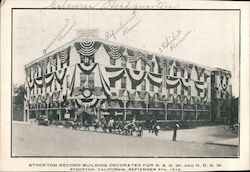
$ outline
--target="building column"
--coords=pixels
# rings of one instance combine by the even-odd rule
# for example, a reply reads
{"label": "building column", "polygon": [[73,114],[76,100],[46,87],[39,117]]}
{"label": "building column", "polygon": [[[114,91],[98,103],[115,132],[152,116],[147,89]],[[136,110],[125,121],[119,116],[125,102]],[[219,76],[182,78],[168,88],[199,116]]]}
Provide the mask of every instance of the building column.
{"label": "building column", "polygon": [[184,118],[184,104],[181,104],[181,119],[183,122]]}
{"label": "building column", "polygon": [[127,112],[126,109],[126,105],[127,101],[124,101],[124,119],[122,120],[126,121]]}
{"label": "building column", "polygon": [[168,120],[168,116],[167,107],[168,102],[165,102],[165,120],[167,121]]}
{"label": "building column", "polygon": [[198,120],[198,109],[196,104],[195,107],[195,119]]}

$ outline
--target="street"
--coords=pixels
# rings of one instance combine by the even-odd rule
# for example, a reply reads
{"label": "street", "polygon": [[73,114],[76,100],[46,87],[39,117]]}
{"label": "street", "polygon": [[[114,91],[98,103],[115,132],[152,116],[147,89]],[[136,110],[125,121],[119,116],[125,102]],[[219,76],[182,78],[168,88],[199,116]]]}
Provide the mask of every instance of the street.
{"label": "street", "polygon": [[144,131],[144,135],[140,138],[135,136],[128,136],[98,132],[77,130],[47,126],[41,126],[29,124],[17,123],[13,122],[12,135],[12,156],[57,156],[90,157],[169,157],[236,157],[238,154],[238,146],[223,145],[215,144],[208,144],[216,141],[226,139],[235,138],[235,136],[229,132],[225,132],[221,126],[213,127],[202,127],[194,129],[184,130],[179,130],[177,133],[177,142],[172,142],[172,131],[166,131],[160,132],[158,136],[147,132],[149,131]]}

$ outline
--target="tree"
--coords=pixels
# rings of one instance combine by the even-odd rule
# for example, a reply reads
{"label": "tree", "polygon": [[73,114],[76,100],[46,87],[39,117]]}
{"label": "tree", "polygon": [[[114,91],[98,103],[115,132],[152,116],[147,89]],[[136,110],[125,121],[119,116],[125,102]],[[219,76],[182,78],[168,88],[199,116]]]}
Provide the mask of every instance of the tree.
{"label": "tree", "polygon": [[13,98],[13,104],[14,108],[21,109],[23,109],[24,102],[26,93],[26,89],[25,89],[24,85],[14,85]]}

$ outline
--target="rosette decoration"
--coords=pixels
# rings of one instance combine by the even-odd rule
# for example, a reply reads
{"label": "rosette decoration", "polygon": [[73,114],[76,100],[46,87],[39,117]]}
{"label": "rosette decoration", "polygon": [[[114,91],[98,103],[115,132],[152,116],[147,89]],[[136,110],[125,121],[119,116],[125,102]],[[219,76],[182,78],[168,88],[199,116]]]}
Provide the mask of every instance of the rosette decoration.
{"label": "rosette decoration", "polygon": [[96,107],[97,103],[98,105],[99,99],[75,99],[76,106],[79,108],[85,107],[83,108],[90,107],[88,108]]}
{"label": "rosette decoration", "polygon": [[87,66],[84,64],[77,64],[78,68],[85,74],[87,74],[87,75],[92,73],[93,71],[93,69],[94,71],[97,65],[97,63],[93,63],[91,64],[88,66]]}
{"label": "rosette decoration", "polygon": [[149,80],[150,84],[154,85],[158,87],[162,85],[162,75],[161,74],[157,74],[149,72],[148,71],[147,78]]}
{"label": "rosette decoration", "polygon": [[55,73],[55,77],[57,81],[60,85],[63,85],[63,83],[67,70],[67,68],[64,68],[66,69],[56,71]]}
{"label": "rosette decoration", "polygon": [[105,68],[107,73],[108,73],[109,77],[110,84],[114,84],[115,82],[123,77],[125,73],[125,69],[123,68],[113,68],[107,67]]}
{"label": "rosette decoration", "polygon": [[68,66],[69,64],[70,59],[69,61],[69,59],[70,55],[69,55],[71,47],[69,45],[69,47],[59,52],[58,53],[58,57],[61,63],[62,64],[67,63]]}
{"label": "rosette decoration", "polygon": [[104,48],[110,57],[111,58],[115,60],[120,58],[125,50],[125,48],[118,45],[113,45],[103,44]]}
{"label": "rosette decoration", "polygon": [[144,79],[146,75],[146,72],[145,71],[141,71],[133,70],[126,69],[127,74],[129,77],[131,81],[132,85],[132,89],[133,89],[137,88],[135,87],[141,84]]}
{"label": "rosette decoration", "polygon": [[74,43],[74,45],[78,53],[82,56],[91,56],[95,54],[98,50],[101,45],[101,42],[96,41],[96,42],[89,41],[86,41],[82,42],[78,42]]}
{"label": "rosette decoration", "polygon": [[150,66],[152,65],[152,60],[149,59],[152,59],[151,55],[147,55],[141,52],[135,52],[129,49],[127,49],[128,57],[128,61],[131,63],[138,61],[140,59],[144,61],[145,63],[146,64]]}

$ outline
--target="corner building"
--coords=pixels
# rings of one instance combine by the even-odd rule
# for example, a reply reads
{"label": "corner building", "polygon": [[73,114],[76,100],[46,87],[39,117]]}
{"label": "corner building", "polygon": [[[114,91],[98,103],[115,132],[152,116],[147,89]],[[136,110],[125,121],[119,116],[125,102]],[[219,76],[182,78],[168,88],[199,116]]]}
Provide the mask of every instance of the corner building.
{"label": "corner building", "polygon": [[159,121],[184,120],[199,120],[214,121],[228,118],[230,111],[230,103],[232,94],[231,77],[230,71],[217,68],[215,69],[187,62],[170,57],[116,43],[111,42],[97,38],[95,32],[82,32],[80,36],[67,44],[62,46],[51,52],[25,65],[26,77],[25,85],[27,90],[24,113],[24,120],[27,121],[32,118],[36,118],[40,115],[44,115],[53,120],[64,120],[69,118],[65,116],[66,112],[70,113],[70,117],[80,117],[82,121],[88,118],[104,116],[129,120],[136,118],[136,120],[144,120],[154,117]]}

